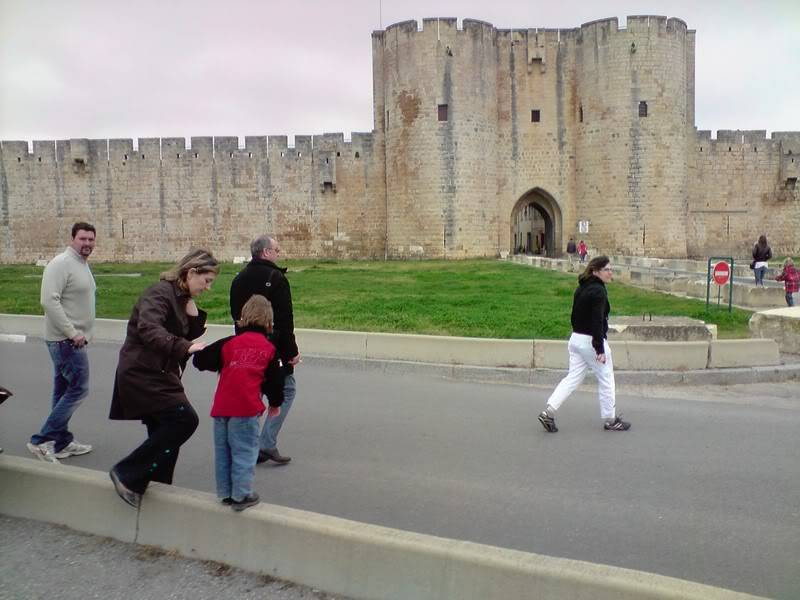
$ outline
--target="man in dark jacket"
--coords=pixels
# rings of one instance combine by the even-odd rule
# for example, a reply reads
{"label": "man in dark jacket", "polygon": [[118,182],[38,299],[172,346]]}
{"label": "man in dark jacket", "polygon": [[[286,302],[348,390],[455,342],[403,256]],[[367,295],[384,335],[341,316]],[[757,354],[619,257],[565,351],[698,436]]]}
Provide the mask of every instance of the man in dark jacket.
{"label": "man in dark jacket", "polygon": [[277,436],[293,402],[296,391],[294,375],[294,366],[300,362],[300,354],[295,340],[292,303],[290,286],[285,274],[287,269],[278,267],[276,263],[280,255],[280,246],[272,235],[266,234],[255,238],[250,245],[252,259],[235,277],[231,285],[230,296],[231,315],[235,323],[240,319],[242,307],[253,294],[259,294],[265,297],[271,302],[274,314],[273,339],[283,366],[284,380],[284,399],[279,416],[266,418],[260,436],[259,464],[270,459],[278,464],[287,464],[292,458],[279,454],[277,447]]}

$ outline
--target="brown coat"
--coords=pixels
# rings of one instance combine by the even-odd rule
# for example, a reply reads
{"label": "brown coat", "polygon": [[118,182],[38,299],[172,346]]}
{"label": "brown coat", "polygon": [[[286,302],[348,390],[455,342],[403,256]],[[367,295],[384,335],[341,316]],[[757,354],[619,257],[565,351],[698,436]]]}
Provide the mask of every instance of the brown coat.
{"label": "brown coat", "polygon": [[190,295],[181,291],[174,282],[161,281],[145,291],[135,305],[128,323],[126,338],[119,354],[110,414],[111,419],[137,419],[188,402],[181,381],[181,375],[188,359],[188,350],[192,340],[200,336],[205,330],[206,312],[199,311],[199,317],[189,317],[184,310]]}

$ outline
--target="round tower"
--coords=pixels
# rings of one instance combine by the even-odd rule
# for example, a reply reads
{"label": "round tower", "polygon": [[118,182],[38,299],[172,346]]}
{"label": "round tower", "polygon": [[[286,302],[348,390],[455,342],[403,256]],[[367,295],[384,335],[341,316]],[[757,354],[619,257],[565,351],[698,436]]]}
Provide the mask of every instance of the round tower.
{"label": "round tower", "polygon": [[482,22],[464,19],[463,30],[458,30],[456,19],[424,19],[422,31],[418,31],[416,20],[399,23],[373,34],[375,130],[384,134],[386,155],[387,255],[397,257],[415,256],[426,257],[496,256],[497,251],[497,231],[496,196],[497,64],[494,27]]}
{"label": "round tower", "polygon": [[578,130],[576,136],[576,217],[589,222],[589,244],[600,251],[630,255],[685,256],[687,239],[686,206],[688,178],[687,147],[693,127],[692,61],[694,49],[685,23],[679,19],[656,16],[628,16],[626,29],[618,29],[616,18],[582,24],[576,46],[575,69]]}

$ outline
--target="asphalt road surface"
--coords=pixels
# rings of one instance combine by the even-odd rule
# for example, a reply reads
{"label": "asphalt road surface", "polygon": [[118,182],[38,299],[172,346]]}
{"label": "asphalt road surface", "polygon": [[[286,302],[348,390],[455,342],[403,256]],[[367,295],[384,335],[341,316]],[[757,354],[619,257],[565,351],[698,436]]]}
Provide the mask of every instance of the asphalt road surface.
{"label": "asphalt road surface", "polygon": [[[298,395],[278,442],[281,452],[294,458],[288,467],[258,466],[255,487],[267,502],[392,527],[516,549],[643,570],[775,598],[800,599],[800,383],[669,388],[631,387],[618,389],[617,405],[634,426],[626,433],[602,431],[594,387],[577,392],[558,412],[559,434],[546,434],[536,420],[551,387],[464,383],[426,376],[389,374],[343,366],[322,366],[309,359],[297,369]],[[17,394],[0,407],[0,443],[7,453],[30,456],[24,444],[48,413],[52,366],[43,341],[33,340],[23,344],[0,343],[0,383]],[[107,420],[118,345],[97,343],[90,347],[91,393],[71,421],[77,439],[95,445],[92,453],[64,463],[106,471],[145,437],[142,424]],[[212,422],[208,414],[216,376],[191,370],[184,375],[188,394],[202,418],[199,429],[181,451],[175,485],[214,492]]]}

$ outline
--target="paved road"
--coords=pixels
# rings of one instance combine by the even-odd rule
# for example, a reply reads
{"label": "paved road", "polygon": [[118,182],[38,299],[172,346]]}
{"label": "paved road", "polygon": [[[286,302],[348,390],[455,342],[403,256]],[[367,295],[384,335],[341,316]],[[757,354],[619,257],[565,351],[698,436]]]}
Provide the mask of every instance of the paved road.
{"label": "paved road", "polygon": [[[281,435],[280,450],[295,457],[288,467],[258,467],[257,488],[269,502],[413,531],[649,571],[776,598],[800,598],[800,384],[690,388],[629,388],[620,390],[617,403],[635,425],[628,433],[605,433],[599,425],[593,389],[576,393],[559,411],[559,434],[546,434],[535,420],[550,388],[460,382],[317,365],[308,360],[298,371],[298,399]],[[0,343],[0,381],[18,394],[0,408],[0,444],[11,454],[27,455],[24,443],[46,415],[50,385],[50,362],[42,341],[23,344]],[[70,464],[105,470],[142,440],[145,429],[138,423],[106,421],[118,345],[98,344],[91,346],[92,393],[72,420],[77,437],[95,445],[94,453],[70,459]],[[203,418],[197,433],[183,448],[175,484],[213,492],[211,419]],[[188,393],[201,415],[207,414],[215,382],[214,376],[190,370],[185,377]]]}

